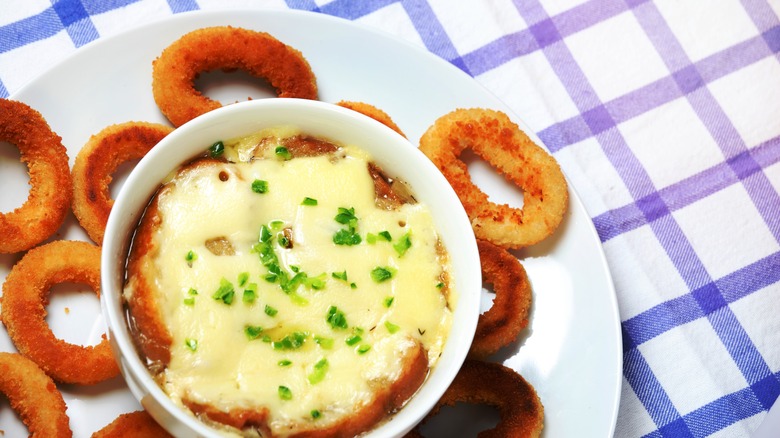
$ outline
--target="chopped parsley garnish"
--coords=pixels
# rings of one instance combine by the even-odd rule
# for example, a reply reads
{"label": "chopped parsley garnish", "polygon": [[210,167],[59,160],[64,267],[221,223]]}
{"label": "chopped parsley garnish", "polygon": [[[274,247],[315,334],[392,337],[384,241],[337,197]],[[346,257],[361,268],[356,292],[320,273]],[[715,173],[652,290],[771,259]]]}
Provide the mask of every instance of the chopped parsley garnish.
{"label": "chopped parsley garnish", "polygon": [[327,350],[332,348],[334,343],[334,341],[332,338],[328,338],[319,336],[315,336],[314,339],[315,343],[316,343],[322,348]]}
{"label": "chopped parsley garnish", "polygon": [[359,348],[358,346],[357,353],[360,354],[364,354],[370,350],[371,348],[371,346],[367,344],[362,344]]}
{"label": "chopped parsley garnish", "polygon": [[350,346],[352,346],[356,344],[362,340],[362,337],[358,335],[352,335],[347,338],[346,337],[345,343]]}
{"label": "chopped parsley garnish", "polygon": [[321,358],[313,367],[313,371],[306,377],[310,384],[315,384],[321,382],[324,378],[329,368],[329,364],[326,358]]}
{"label": "chopped parsley garnish", "polygon": [[395,268],[389,267],[375,267],[371,272],[371,277],[375,282],[380,283],[388,280],[392,278],[397,271]]}
{"label": "chopped parsley garnish", "polygon": [[269,316],[273,317],[274,316],[278,313],[278,310],[266,304],[264,309],[264,313]]}
{"label": "chopped parsley garnish", "polygon": [[219,157],[223,154],[225,149],[224,144],[222,141],[217,141],[209,147],[208,152],[210,157],[215,158]]}
{"label": "chopped parsley garnish", "polygon": [[333,329],[344,329],[348,328],[347,320],[344,313],[334,306],[329,307],[326,320]]}
{"label": "chopped parsley garnish", "polygon": [[313,419],[317,419],[321,417],[321,412],[318,410],[315,409],[310,412],[311,416]]}
{"label": "chopped parsley garnish", "polygon": [[341,280],[345,282],[347,282],[348,281],[347,272],[345,271],[341,272],[333,272],[332,275],[333,278]]}
{"label": "chopped parsley garnish", "polygon": [[308,197],[305,197],[302,202],[301,205],[310,206],[316,206],[319,204],[318,203],[317,199],[312,198]]}
{"label": "chopped parsley garnish", "polygon": [[255,290],[250,288],[251,289],[245,289],[243,292],[242,301],[245,303],[250,304],[254,303],[254,302],[256,298],[256,294]]}
{"label": "chopped parsley garnish", "polygon": [[400,328],[399,326],[388,321],[384,321],[386,322],[384,324],[389,333],[392,334],[396,333]]}
{"label": "chopped parsley garnish", "polygon": [[288,387],[281,385],[278,388],[278,394],[281,400],[291,400],[293,396],[291,391]]}
{"label": "chopped parsley garnish", "polygon": [[267,192],[269,187],[268,185],[268,181],[257,179],[256,179],[252,182],[251,187],[252,191],[259,194],[263,194]]}
{"label": "chopped parsley garnish", "polygon": [[336,232],[333,237],[333,242],[338,245],[346,245],[350,246],[359,244],[362,240],[360,236],[356,231],[358,218],[356,217],[354,208],[350,208],[338,207],[338,213],[334,218],[335,221],[348,227],[346,229],[342,229]]}
{"label": "chopped parsley garnish", "polygon": [[411,232],[407,232],[407,233],[400,237],[397,242],[393,246],[399,257],[403,257],[403,256],[411,246],[411,240],[410,238]]}
{"label": "chopped parsley garnish", "polygon": [[440,282],[436,284],[436,288],[441,289],[446,285],[442,282]]}
{"label": "chopped parsley garnish", "polygon": [[378,233],[378,238],[380,238],[388,242],[392,242],[392,238],[389,232],[385,230]]}
{"label": "chopped parsley garnish", "polygon": [[291,361],[287,359],[282,359],[284,360],[280,360],[277,364],[279,366],[284,367],[288,366],[292,364],[292,361]]}
{"label": "chopped parsley garnish", "polygon": [[395,297],[389,296],[385,298],[383,302],[384,306],[388,308],[393,304],[394,298]]}
{"label": "chopped parsley garnish", "polygon": [[248,339],[253,340],[259,338],[263,331],[263,328],[259,326],[254,326],[249,325],[245,326],[244,331]]}
{"label": "chopped parsley garnish", "polygon": [[338,245],[343,245],[352,246],[357,245],[361,243],[362,239],[354,230],[341,229],[334,234],[333,238],[333,242]]}
{"label": "chopped parsley garnish", "polygon": [[272,345],[275,350],[295,350],[301,348],[304,344],[308,335],[306,332],[294,332],[289,334],[280,340],[272,342]]}
{"label": "chopped parsley garnish", "polygon": [[239,287],[243,287],[247,282],[249,278],[249,273],[247,272],[243,272],[238,275],[238,285]]}
{"label": "chopped parsley garnish", "polygon": [[198,258],[198,254],[191,250],[185,255],[185,260],[190,268],[191,267],[192,267],[194,260],[195,262]]}
{"label": "chopped parsley garnish", "polygon": [[282,146],[277,146],[274,151],[277,157],[285,161],[292,159],[292,155],[291,153],[286,147]]}
{"label": "chopped parsley garnish", "polygon": [[221,300],[225,304],[230,305],[233,301],[235,292],[233,284],[223,277],[220,281],[220,285],[216,292],[211,296],[216,300]]}
{"label": "chopped parsley garnish", "polygon": [[183,300],[184,304],[187,305],[194,305],[195,301],[194,295],[198,295],[198,291],[194,288],[190,288],[187,293],[188,297]]}
{"label": "chopped parsley garnish", "polygon": [[198,342],[196,339],[188,338],[186,339],[185,340],[185,346],[190,350],[193,352],[197,351],[198,347]]}

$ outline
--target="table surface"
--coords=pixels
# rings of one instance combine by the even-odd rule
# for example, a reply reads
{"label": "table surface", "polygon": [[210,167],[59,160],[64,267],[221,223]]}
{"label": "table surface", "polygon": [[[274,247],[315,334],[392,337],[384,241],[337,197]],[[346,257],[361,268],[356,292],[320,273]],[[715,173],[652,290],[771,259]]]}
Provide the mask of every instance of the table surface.
{"label": "table surface", "polygon": [[749,436],[757,430],[780,393],[780,146],[780,0],[713,0],[706,2],[667,0],[503,0],[450,2],[444,0],[288,1],[150,0],[74,0],[46,1],[6,0],[0,3],[0,97],[9,97],[31,80],[92,41],[185,11],[242,8],[299,9],[346,18],[372,26],[424,48],[460,68],[500,98],[533,130],[558,160],[595,224],[615,283],[623,336],[623,389],[615,437]]}

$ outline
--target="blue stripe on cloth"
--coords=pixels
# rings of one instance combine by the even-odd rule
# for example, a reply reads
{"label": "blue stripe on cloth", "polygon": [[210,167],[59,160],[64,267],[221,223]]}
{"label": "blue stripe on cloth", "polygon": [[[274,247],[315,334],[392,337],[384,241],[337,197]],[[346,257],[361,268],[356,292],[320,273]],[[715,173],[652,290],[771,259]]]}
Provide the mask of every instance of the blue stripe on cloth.
{"label": "blue stripe on cloth", "polygon": [[695,297],[702,296],[706,290],[716,286],[726,304],[730,304],[755,292],[770,285],[780,282],[780,251],[759,260],[712,283],[705,284],[688,294],[669,300],[626,320],[622,323],[624,331],[628,335],[625,348],[634,348],[676,327],[708,315]]}
{"label": "blue stripe on cloth", "polygon": [[59,17],[52,8],[48,8],[40,13],[35,15],[0,27],[0,53],[6,52],[31,43],[53,36],[64,29]]}
{"label": "blue stripe on cloth", "polygon": [[96,15],[116,9],[121,8],[140,1],[142,0],[81,0],[81,2],[87,12],[91,15]]}
{"label": "blue stripe on cloth", "polygon": [[350,20],[355,20],[384,8],[390,5],[398,2],[398,0],[366,0],[358,2],[351,0],[335,0],[320,7],[320,11],[326,14],[336,16]]}
{"label": "blue stripe on cloth", "polygon": [[7,98],[9,95],[9,93],[2,81],[1,79],[0,82],[0,98]]}
{"label": "blue stripe on cloth", "polygon": [[448,61],[468,74],[472,74],[451,41],[436,15],[427,2],[423,0],[402,0],[402,5],[412,21],[416,29],[427,49],[431,52]]}
{"label": "blue stripe on cloth", "polygon": [[647,362],[640,352],[636,349],[631,349],[624,352],[624,376],[633,389],[636,394],[645,407],[650,417],[656,425],[665,425],[673,423],[682,418],[658,380]]}
{"label": "blue stripe on cloth", "polygon": [[98,38],[99,34],[91,21],[90,16],[80,0],[59,0],[52,3],[52,7],[76,47],[80,47]]}
{"label": "blue stripe on cloth", "polygon": [[[321,12],[321,11],[314,0],[284,0],[288,8],[293,9],[303,10],[315,12]],[[334,13],[330,15],[335,15]]]}
{"label": "blue stripe on cloth", "polygon": [[[780,137],[776,137],[743,153],[662,189],[658,192],[665,202],[671,212],[676,211],[751,176],[756,173],[780,161]],[[592,219],[602,242],[606,241],[647,224],[647,219],[636,205],[639,201],[602,213]],[[750,164],[740,164],[744,160]],[[749,162],[745,155],[751,156]]]}
{"label": "blue stripe on cloth", "polygon": [[195,0],[167,0],[170,8],[173,13],[178,13],[192,11],[201,9]]}

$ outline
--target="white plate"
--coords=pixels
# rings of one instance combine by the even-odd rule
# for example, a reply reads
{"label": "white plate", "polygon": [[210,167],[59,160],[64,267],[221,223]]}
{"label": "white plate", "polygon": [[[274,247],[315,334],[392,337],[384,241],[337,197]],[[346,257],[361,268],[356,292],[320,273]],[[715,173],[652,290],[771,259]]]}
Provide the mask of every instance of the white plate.
{"label": "white plate", "polygon": [[[158,110],[151,93],[151,62],[164,48],[187,31],[206,26],[231,25],[266,31],[303,52],[317,76],[321,101],[355,100],[370,103],[388,112],[414,143],[438,117],[458,107],[489,107],[511,114],[510,109],[463,72],[428,52],[358,24],[320,14],[286,11],[242,11],[200,12],[177,15],[86,46],[12,96],[39,110],[67,146],[71,163],[88,137],[110,124],[134,120],[168,123]],[[572,191],[570,210],[558,232],[542,244],[517,253],[529,274],[535,294],[531,322],[518,341],[493,358],[519,371],[536,389],[545,407],[545,437],[611,437],[616,423],[622,378],[622,347],[618,312],[613,286],[598,237],[577,195]],[[91,387],[61,385],[75,437],[87,437],[122,413],[140,408],[119,378]],[[74,293],[86,287],[59,286],[51,300],[48,319],[56,334],[73,343],[97,343],[104,330],[97,299],[91,293]],[[425,428],[431,436],[464,436],[464,431],[475,431],[498,418],[490,409],[447,408]],[[9,211],[22,203],[27,195],[26,178],[14,147],[0,143],[0,181],[3,185],[0,211]],[[495,199],[518,203],[519,195],[480,160],[473,160],[469,166],[478,184]],[[225,102],[264,95],[265,91],[245,81],[227,87],[221,82],[226,76],[215,74],[206,79],[207,94]],[[8,437],[27,433],[4,401],[0,403],[0,427]],[[55,238],[89,240],[71,215]],[[18,256],[0,255],[0,279],[4,279]],[[0,332],[0,351],[15,351],[4,330]],[[115,195],[120,179],[111,188]]]}

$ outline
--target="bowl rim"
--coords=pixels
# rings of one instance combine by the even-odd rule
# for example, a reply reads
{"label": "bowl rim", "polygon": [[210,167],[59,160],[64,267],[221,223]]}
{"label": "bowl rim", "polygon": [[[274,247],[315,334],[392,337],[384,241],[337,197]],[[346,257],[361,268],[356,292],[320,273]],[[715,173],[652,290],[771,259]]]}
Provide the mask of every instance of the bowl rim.
{"label": "bowl rim", "polygon": [[[130,233],[134,232],[142,212],[153,192],[137,193],[136,187],[157,188],[167,174],[206,149],[213,141],[197,140],[211,132],[233,128],[243,130],[224,138],[232,138],[258,131],[264,127],[301,124],[300,120],[286,123],[269,123],[266,119],[273,119],[275,114],[292,113],[309,117],[300,129],[317,137],[320,131],[340,131],[342,135],[324,135],[339,143],[353,143],[341,139],[349,137],[350,129],[364,131],[363,135],[374,135],[381,139],[377,143],[387,144],[396,150],[379,152],[378,164],[404,181],[408,175],[394,171],[413,162],[418,175],[410,179],[419,182],[410,184],[414,193],[435,191],[436,200],[429,195],[420,197],[423,202],[449,206],[443,213],[430,209],[437,228],[449,252],[457,294],[457,300],[452,327],[441,358],[418,391],[401,410],[367,433],[367,437],[401,435],[409,431],[430,411],[452,381],[465,360],[476,329],[482,283],[476,240],[469,220],[455,192],[435,165],[415,146],[404,137],[376,120],[357,112],[327,102],[289,98],[272,98],[255,100],[228,105],[200,116],[175,129],[142,158],[128,176],[118,194],[107,223],[101,258],[101,306],[108,330],[107,334],[122,374],[134,397],[162,424],[173,432],[216,437],[216,431],[176,405],[153,379],[136,348],[127,324],[122,295],[125,263],[130,245]],[[335,128],[322,125],[321,120],[344,122],[344,127]],[[249,114],[266,118],[241,123]],[[450,246],[457,238],[459,243],[456,251]],[[184,141],[199,141],[197,148]],[[142,202],[140,208],[125,207]],[[367,151],[375,160],[378,154]],[[367,149],[364,144],[357,144],[358,148]],[[149,173],[156,174],[159,178],[150,178]]]}

